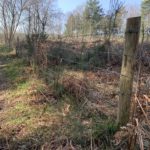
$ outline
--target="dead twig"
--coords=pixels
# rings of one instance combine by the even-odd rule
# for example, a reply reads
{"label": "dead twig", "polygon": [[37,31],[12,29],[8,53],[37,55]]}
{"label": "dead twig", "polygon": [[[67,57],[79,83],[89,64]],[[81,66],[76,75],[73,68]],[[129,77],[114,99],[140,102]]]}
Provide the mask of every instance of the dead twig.
{"label": "dead twig", "polygon": [[143,95],[145,99],[149,102],[150,102],[150,98],[146,95]]}
{"label": "dead twig", "polygon": [[145,118],[149,126],[150,126],[150,123],[144,110],[137,96],[135,96],[135,99],[140,107],[142,111],[144,116],[145,116]]}

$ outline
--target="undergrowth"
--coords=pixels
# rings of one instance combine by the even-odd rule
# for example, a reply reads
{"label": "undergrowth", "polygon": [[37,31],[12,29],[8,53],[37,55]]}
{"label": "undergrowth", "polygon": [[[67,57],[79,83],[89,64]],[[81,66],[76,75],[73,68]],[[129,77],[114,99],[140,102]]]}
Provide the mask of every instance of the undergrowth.
{"label": "undergrowth", "polygon": [[[63,74],[64,68],[60,71],[60,68],[55,70],[56,74],[54,74],[50,71],[39,71],[40,74],[37,75],[34,71],[34,69],[27,65],[28,63],[21,59],[17,58],[10,58],[9,62],[6,59],[4,63],[7,63],[6,67],[3,68],[2,72],[7,79],[8,88],[7,88],[5,97],[6,101],[5,108],[0,114],[0,120],[4,120],[0,124],[1,127],[0,132],[0,141],[6,144],[6,148],[9,144],[9,149],[40,149],[47,146],[49,150],[50,149],[56,149],[62,146],[69,146],[70,141],[73,147],[80,149],[86,150],[90,149],[91,141],[97,147],[104,149],[108,146],[111,148],[111,139],[117,128],[114,122],[109,117],[101,115],[97,112],[93,112],[89,110],[84,103],[85,102],[84,95],[80,97],[80,101],[77,101],[77,95],[75,95],[74,90],[67,91],[68,85],[72,86],[73,82],[66,85],[61,78],[66,76]],[[8,140],[8,144],[3,141]],[[75,88],[76,91],[80,88]],[[80,86],[82,83],[79,82]]]}
{"label": "undergrowth", "polygon": [[53,49],[48,53],[48,59],[52,64],[57,65],[61,64],[71,67],[69,68],[80,69],[85,70],[94,69],[94,67],[102,67],[106,66],[107,62],[107,55],[106,50],[104,45],[98,45],[83,53],[76,53],[72,51],[66,50],[65,51],[62,47]]}

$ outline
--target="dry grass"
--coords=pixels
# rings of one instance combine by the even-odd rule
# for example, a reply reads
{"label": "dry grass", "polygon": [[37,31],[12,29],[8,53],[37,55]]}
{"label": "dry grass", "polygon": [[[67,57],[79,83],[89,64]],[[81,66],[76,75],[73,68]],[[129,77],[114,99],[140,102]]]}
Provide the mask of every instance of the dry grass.
{"label": "dry grass", "polygon": [[[94,111],[89,109],[85,97],[90,98],[86,95],[88,95],[88,90],[92,88],[92,84],[85,81],[87,80],[82,80],[83,78],[82,73],[70,71],[70,76],[61,76],[59,81],[63,85],[65,90],[61,97],[57,95],[55,91],[52,86],[47,86],[43,80],[38,78],[34,71],[25,64],[22,60],[12,58],[8,61],[6,60],[2,63],[6,65],[1,72],[5,76],[6,82],[9,86],[1,92],[1,102],[5,101],[5,105],[0,112],[0,137],[1,145],[0,145],[2,149],[24,149],[26,146],[26,149],[35,149],[35,147],[38,149],[44,148],[46,150],[46,148],[57,149],[68,149],[66,148],[75,149],[89,149],[91,141],[91,133],[94,137],[92,143],[98,135],[95,135],[97,128],[97,120],[101,120],[102,126],[102,130],[98,128],[100,134],[103,132],[104,128],[107,129],[107,125],[105,128],[105,122],[108,122],[107,116],[106,116],[98,110]],[[73,101],[78,99],[83,100],[76,103]],[[72,75],[77,77],[78,79],[71,77]],[[93,78],[91,74],[87,75]],[[97,119],[103,117],[106,119]],[[81,107],[80,104],[84,104]]]}
{"label": "dry grass", "polygon": [[[108,72],[102,71],[87,71],[75,70],[65,67],[54,71],[53,68],[41,75],[37,75],[33,68],[29,67],[23,60],[15,58],[11,58],[2,61],[2,66],[0,78],[0,86],[1,90],[0,95],[0,104],[2,104],[2,108],[0,108],[0,149],[31,149],[56,150],[63,149],[61,150],[75,149],[79,150],[100,149],[114,149],[112,139],[117,127],[115,123],[117,108],[119,89],[118,90],[119,77],[114,74],[108,74]],[[115,135],[119,140],[124,142],[128,136],[126,131],[117,132],[121,136]],[[49,82],[45,83],[45,76]],[[2,55],[1,57],[8,57],[8,55]],[[5,88],[2,87],[5,83]]]}

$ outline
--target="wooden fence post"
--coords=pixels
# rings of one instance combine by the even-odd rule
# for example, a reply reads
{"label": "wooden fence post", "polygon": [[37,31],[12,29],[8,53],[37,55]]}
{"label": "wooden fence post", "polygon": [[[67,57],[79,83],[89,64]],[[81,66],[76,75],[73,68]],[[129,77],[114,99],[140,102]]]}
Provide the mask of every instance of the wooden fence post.
{"label": "wooden fence post", "polygon": [[141,18],[142,17],[133,17],[135,18],[131,18],[127,19],[127,22],[125,36],[125,47],[123,55],[122,67],[121,71],[120,82],[120,88],[119,103],[119,107],[118,116],[117,120],[119,125],[122,126],[127,124],[129,120],[130,115],[130,111],[131,99],[133,82],[134,70],[135,59],[140,32]]}

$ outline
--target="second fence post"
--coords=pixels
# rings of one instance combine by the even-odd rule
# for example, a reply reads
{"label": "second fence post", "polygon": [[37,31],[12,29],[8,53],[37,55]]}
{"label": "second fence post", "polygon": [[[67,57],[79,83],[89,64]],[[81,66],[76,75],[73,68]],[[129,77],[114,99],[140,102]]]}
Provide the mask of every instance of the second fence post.
{"label": "second fence post", "polygon": [[127,19],[127,22],[125,36],[125,47],[123,55],[122,67],[121,71],[120,82],[120,91],[119,100],[118,117],[118,124],[121,126],[125,125],[128,123],[130,115],[130,110],[132,90],[133,83],[134,69],[135,59],[140,32],[141,18],[142,17],[133,17],[135,18],[131,18]]}

